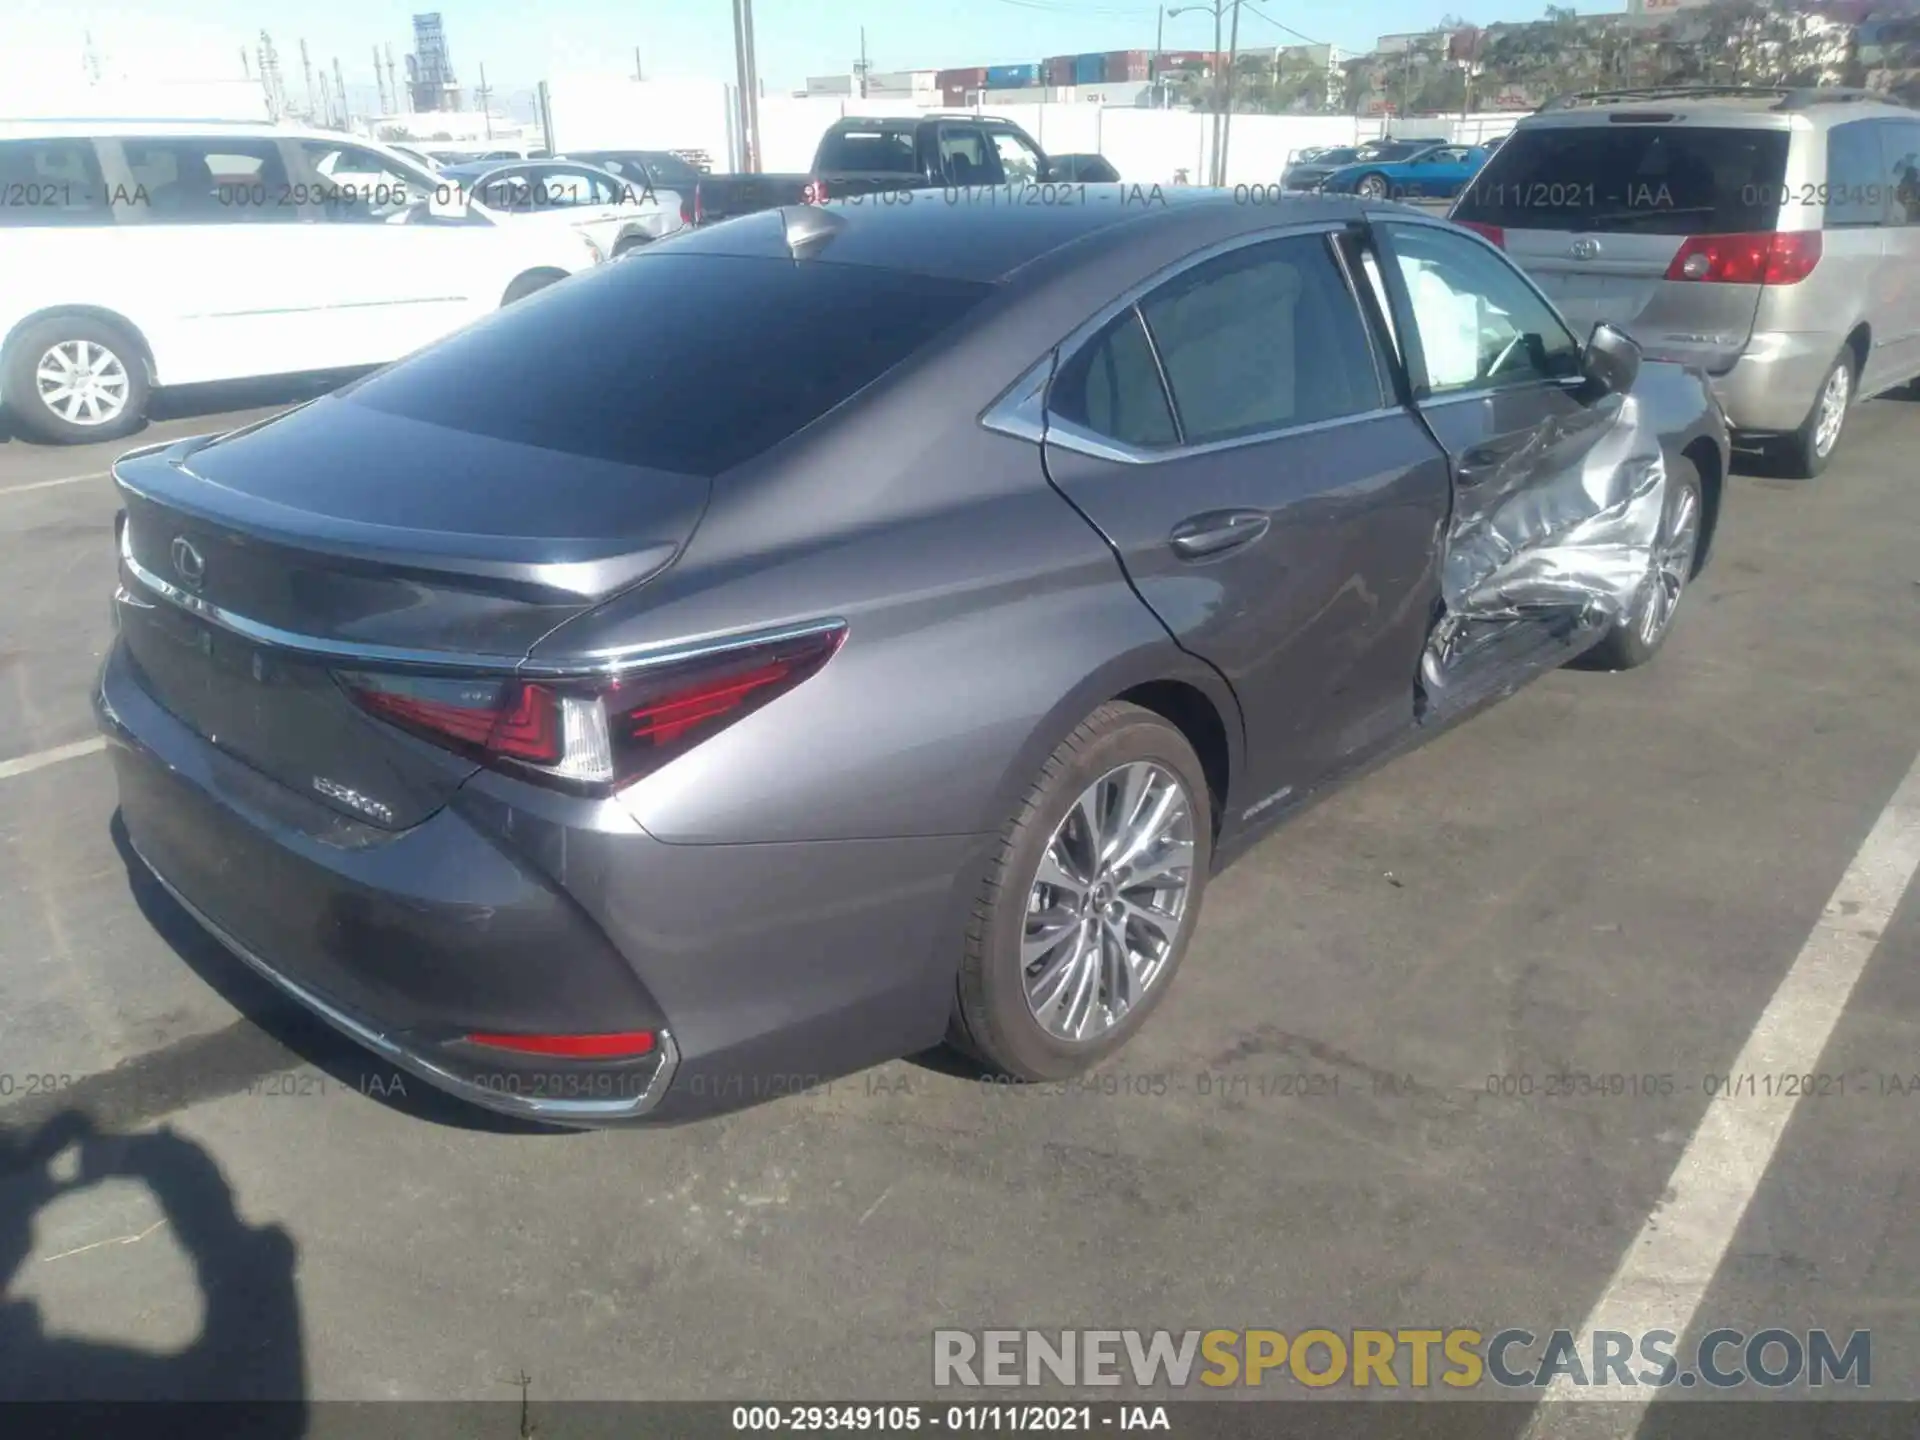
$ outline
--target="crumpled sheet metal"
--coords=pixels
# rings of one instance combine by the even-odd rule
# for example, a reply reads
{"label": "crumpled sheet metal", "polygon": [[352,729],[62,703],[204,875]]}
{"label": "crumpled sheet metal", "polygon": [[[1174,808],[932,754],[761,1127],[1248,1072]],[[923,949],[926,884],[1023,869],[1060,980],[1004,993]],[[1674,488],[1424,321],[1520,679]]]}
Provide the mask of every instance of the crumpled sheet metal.
{"label": "crumpled sheet metal", "polygon": [[1508,619],[1546,609],[1574,608],[1611,623],[1631,613],[1651,574],[1666,501],[1666,472],[1659,438],[1631,395],[1623,397],[1602,435],[1560,474],[1541,483],[1536,476],[1541,457],[1511,456],[1487,495],[1459,505],[1452,525],[1442,576],[1442,592],[1450,615],[1458,621]]}

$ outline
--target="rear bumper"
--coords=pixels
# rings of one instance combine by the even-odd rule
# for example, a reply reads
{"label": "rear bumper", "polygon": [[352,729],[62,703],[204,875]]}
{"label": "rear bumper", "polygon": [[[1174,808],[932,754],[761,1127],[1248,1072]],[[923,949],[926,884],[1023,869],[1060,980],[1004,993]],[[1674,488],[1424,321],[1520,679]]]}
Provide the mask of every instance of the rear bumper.
{"label": "rear bumper", "polygon": [[1708,377],[1735,431],[1758,434],[1785,433],[1799,429],[1811,411],[1816,395],[1841,347],[1842,337],[1820,333],[1755,332],[1730,370]]}
{"label": "rear bumper", "polygon": [[[821,843],[674,845],[655,840],[612,801],[584,802],[483,772],[446,807],[406,831],[377,830],[283,787],[221,751],[157,704],[116,641],[96,685],[94,708],[114,762],[123,820],[132,849],[187,910],[244,963],[329,1024],[416,1077],[489,1110],[575,1127],[686,1119],[800,1091],[937,1043],[945,1030],[966,910],[991,847],[990,836]],[[643,1030],[657,1036],[653,1053],[633,1062],[562,1062],[483,1051],[463,1040],[468,1033],[586,1034]]]}

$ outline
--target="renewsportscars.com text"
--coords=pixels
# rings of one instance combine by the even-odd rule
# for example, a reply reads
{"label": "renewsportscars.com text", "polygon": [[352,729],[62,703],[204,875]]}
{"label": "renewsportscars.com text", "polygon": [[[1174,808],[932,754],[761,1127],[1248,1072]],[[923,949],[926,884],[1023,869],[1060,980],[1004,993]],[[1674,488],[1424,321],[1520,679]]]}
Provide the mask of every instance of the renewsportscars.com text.
{"label": "renewsportscars.com text", "polygon": [[1488,1332],[1463,1328],[1311,1328],[1290,1334],[1276,1330],[940,1330],[933,1333],[933,1380],[936,1387],[1117,1386],[1152,1388],[1300,1386],[1366,1388],[1539,1390],[1558,1379],[1582,1387],[1634,1389],[1826,1386],[1871,1386],[1871,1332],[1855,1329],[1839,1342],[1825,1329],[1711,1329],[1683,1350],[1675,1331],[1595,1331],[1583,1338],[1564,1328],[1540,1333],[1517,1327]]}

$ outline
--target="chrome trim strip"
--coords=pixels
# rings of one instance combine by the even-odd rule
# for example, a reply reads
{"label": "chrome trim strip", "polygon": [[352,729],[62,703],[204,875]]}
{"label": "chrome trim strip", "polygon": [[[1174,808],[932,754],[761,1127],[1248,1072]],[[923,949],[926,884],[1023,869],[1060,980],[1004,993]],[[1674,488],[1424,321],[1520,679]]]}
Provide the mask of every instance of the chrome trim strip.
{"label": "chrome trim strip", "polygon": [[183,610],[250,641],[321,659],[402,665],[408,667],[512,672],[524,677],[557,679],[600,676],[707,656],[745,646],[786,640],[848,627],[845,620],[836,616],[789,626],[732,633],[706,639],[654,642],[592,653],[578,662],[544,663],[509,654],[420,650],[308,636],[247,618],[173,585],[146,569],[132,555],[128,528],[122,528],[120,557],[129,575],[145,589]]}
{"label": "chrome trim strip", "polygon": [[1043,443],[1046,437],[1045,395],[1050,386],[1058,354],[1057,350],[1049,350],[1045,356],[1026,371],[981,414],[980,422],[983,427],[1014,438],[1037,444]]}
{"label": "chrome trim strip", "polygon": [[234,938],[183,895],[134,845],[133,851],[157,881],[182,908],[248,967],[346,1036],[418,1078],[475,1105],[499,1113],[560,1124],[584,1124],[642,1116],[657,1105],[670,1086],[680,1058],[671,1036],[663,1027],[658,1033],[660,1061],[645,1091],[630,1100],[574,1100],[513,1095],[474,1084],[448,1072],[425,1057],[331,1005],[281,973]]}
{"label": "chrome trim strip", "polygon": [[1385,406],[1356,414],[1194,445],[1149,450],[1125,445],[1056,419],[1049,420],[1046,436],[1047,443],[1094,458],[1129,464],[1155,464],[1195,457],[1370,422],[1394,416],[1407,416],[1409,411],[1397,406]]}

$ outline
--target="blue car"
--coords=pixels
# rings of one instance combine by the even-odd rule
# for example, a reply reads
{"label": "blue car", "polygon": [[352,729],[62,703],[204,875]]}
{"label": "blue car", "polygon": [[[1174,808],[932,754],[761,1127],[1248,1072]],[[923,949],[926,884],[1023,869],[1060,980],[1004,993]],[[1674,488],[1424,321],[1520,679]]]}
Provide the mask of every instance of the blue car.
{"label": "blue car", "polygon": [[1401,142],[1395,149],[1378,153],[1332,172],[1317,187],[1324,192],[1354,194],[1371,199],[1449,199],[1457,197],[1484,165],[1490,153],[1486,148],[1431,143]]}

